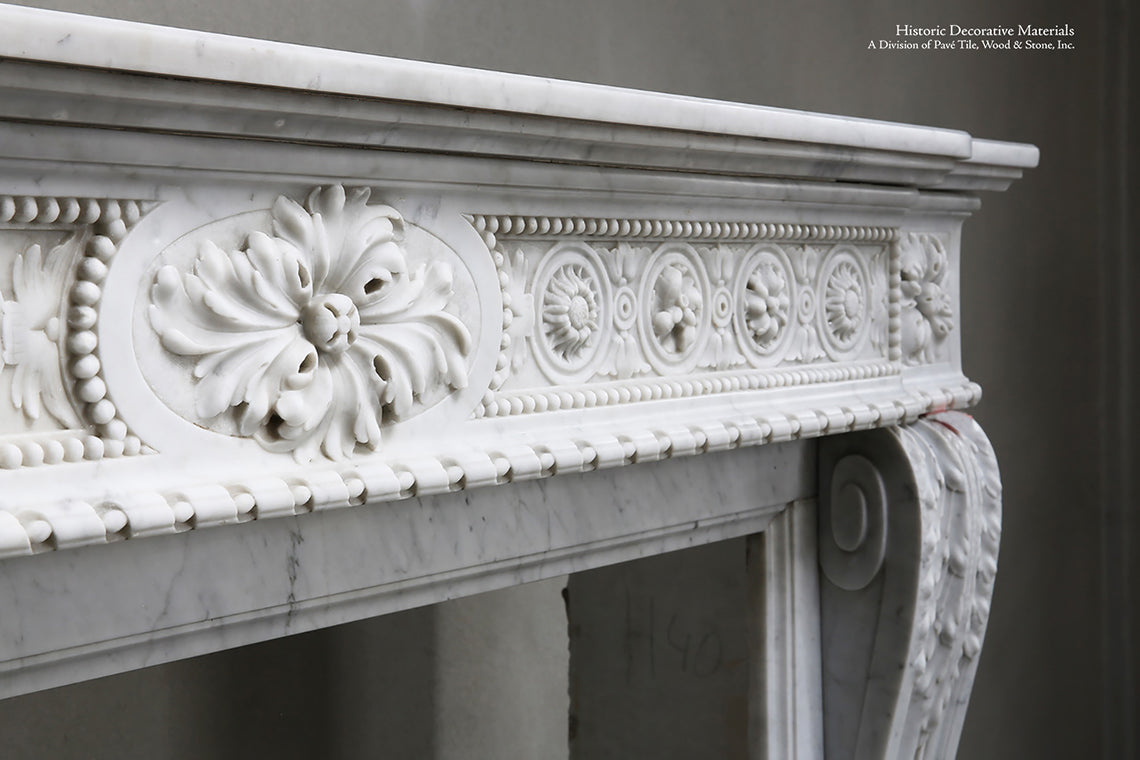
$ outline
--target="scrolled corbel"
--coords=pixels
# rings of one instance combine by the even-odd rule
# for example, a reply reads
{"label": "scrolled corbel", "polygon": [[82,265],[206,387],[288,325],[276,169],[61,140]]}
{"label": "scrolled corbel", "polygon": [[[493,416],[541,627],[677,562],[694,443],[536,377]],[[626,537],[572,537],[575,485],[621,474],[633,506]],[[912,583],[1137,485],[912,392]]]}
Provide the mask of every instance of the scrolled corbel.
{"label": "scrolled corbel", "polygon": [[969,415],[949,411],[926,417],[911,425],[826,439],[820,445],[820,519],[821,605],[825,749],[827,758],[943,758],[954,757],[988,619],[1000,536],[1001,489],[995,454],[980,427]]}

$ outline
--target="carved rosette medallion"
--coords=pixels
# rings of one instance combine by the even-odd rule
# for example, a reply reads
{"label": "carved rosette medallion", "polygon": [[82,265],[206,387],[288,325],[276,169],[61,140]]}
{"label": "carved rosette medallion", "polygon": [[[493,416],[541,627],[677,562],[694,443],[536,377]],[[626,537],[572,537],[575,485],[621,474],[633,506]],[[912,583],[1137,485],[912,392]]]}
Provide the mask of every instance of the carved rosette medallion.
{"label": "carved rosette medallion", "polygon": [[585,246],[568,246],[554,247],[539,266],[535,281],[535,306],[536,331],[539,337],[535,358],[544,375],[554,383],[584,379],[595,374],[611,329],[611,309],[627,312],[634,308],[628,303],[611,305],[613,301],[604,267],[596,252]]}
{"label": "carved rosette medallion", "polygon": [[426,404],[466,385],[467,359],[473,340],[464,322],[446,310],[452,295],[452,268],[442,261],[411,267],[404,246],[405,222],[394,208],[368,204],[369,190],[332,186],[314,190],[303,206],[282,195],[273,206],[270,231],[250,230],[241,248],[227,251],[209,239],[201,243],[188,271],[169,264],[159,268],[150,291],[149,321],[168,353],[192,359],[194,410],[200,423],[256,439],[267,450],[291,452],[301,462],[321,456],[337,459],[380,445],[383,427],[418,413]]}
{"label": "carved rosette medallion", "polygon": [[622,286],[615,295],[615,309],[614,317],[615,327],[622,330],[629,330],[633,325],[636,318],[636,296],[631,288],[627,286]]}
{"label": "carved rosette medallion", "polygon": [[849,262],[842,262],[832,272],[826,287],[825,304],[826,311],[825,318],[829,327],[829,331],[835,342],[841,346],[849,346],[855,339],[864,322],[866,307],[866,294],[857,267]]}
{"label": "carved rosette medallion", "polygon": [[787,347],[794,328],[794,310],[797,297],[794,274],[787,256],[778,248],[771,246],[752,252],[741,266],[737,282],[736,313],[737,333],[741,347],[755,365],[774,364],[779,361]]}
{"label": "carved rosette medallion", "polygon": [[730,323],[732,316],[732,309],[733,301],[730,293],[725,287],[720,287],[713,293],[712,316],[712,320],[714,327],[721,329],[726,328]]}
{"label": "carved rosette medallion", "polygon": [[817,307],[820,332],[824,338],[824,347],[830,357],[836,361],[848,358],[859,351],[869,332],[871,294],[869,284],[869,277],[864,260],[854,250],[841,248],[832,252],[822,264],[819,278],[821,303]]}
{"label": "carved rosette medallion", "polygon": [[706,305],[710,300],[710,286],[705,268],[697,252],[687,245],[667,244],[657,251],[647,266],[642,282],[642,316],[639,326],[650,364],[660,373],[688,371],[696,365],[711,327],[712,312]]}

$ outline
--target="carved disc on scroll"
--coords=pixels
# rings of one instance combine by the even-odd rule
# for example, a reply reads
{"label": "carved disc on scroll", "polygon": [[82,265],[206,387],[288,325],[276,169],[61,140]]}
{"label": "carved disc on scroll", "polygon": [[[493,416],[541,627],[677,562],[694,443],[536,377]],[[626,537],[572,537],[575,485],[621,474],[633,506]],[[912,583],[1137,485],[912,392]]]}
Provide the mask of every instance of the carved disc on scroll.
{"label": "carved disc on scroll", "polygon": [[882,476],[871,460],[853,453],[839,460],[832,471],[828,498],[822,500],[820,511],[820,563],[828,579],[842,589],[857,590],[867,586],[882,567],[887,545],[887,500]]}

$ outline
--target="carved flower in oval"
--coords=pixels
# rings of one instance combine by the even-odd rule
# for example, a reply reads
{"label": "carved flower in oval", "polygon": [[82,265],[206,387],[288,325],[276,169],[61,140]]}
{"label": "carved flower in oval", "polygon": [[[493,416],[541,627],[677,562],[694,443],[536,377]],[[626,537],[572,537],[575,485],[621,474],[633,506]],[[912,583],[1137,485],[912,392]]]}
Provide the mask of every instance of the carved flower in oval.
{"label": "carved flower in oval", "polygon": [[654,335],[666,351],[679,354],[686,352],[696,340],[703,301],[700,289],[692,274],[675,265],[668,265],[660,274],[655,285],[652,324]]}
{"label": "carved flower in oval", "polygon": [[599,329],[599,311],[596,293],[588,275],[582,266],[571,264],[559,268],[550,279],[545,291],[543,317],[544,331],[551,348],[559,355],[568,360],[574,359],[585,349]]}
{"label": "carved flower in oval", "polygon": [[402,248],[403,220],[397,211],[384,205],[368,205],[369,190],[332,186],[313,190],[304,206],[279,196],[272,210],[271,234],[251,232],[241,250],[226,251],[210,241],[203,244],[189,273],[168,265],[158,271],[151,293],[150,321],[168,352],[195,358],[196,412],[204,420],[232,412],[240,435],[253,437],[269,450],[292,451],[299,461],[309,460],[321,453],[331,458],[345,458],[359,447],[376,449],[384,424],[411,416],[427,394],[464,387],[471,336],[461,320],[444,311],[452,292],[451,267],[439,262],[410,269]]}
{"label": "carved flower in oval", "polygon": [[855,336],[863,322],[866,299],[863,282],[854,265],[845,261],[836,266],[828,279],[824,301],[827,324],[833,336],[842,344],[850,342]]}
{"label": "carved flower in oval", "polygon": [[769,261],[758,266],[748,279],[744,292],[745,308],[745,323],[754,342],[763,349],[771,346],[778,338],[788,322],[791,305],[790,293],[786,276],[776,265]]}

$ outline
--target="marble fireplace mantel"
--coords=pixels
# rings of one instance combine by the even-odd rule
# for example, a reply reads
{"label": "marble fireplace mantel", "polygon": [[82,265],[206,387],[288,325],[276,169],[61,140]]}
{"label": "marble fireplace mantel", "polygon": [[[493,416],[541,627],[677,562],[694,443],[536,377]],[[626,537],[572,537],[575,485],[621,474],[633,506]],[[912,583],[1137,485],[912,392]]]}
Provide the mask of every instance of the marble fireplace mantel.
{"label": "marble fireplace mantel", "polygon": [[1003,190],[1038,158],[1033,146],[978,140],[965,133],[472,70],[0,6],[0,673],[3,697],[734,536],[751,536],[757,593],[751,744],[757,757],[952,757],[985,630],[1000,533],[1000,481],[990,444],[965,409],[981,394],[960,370],[959,231],[983,190]]}

